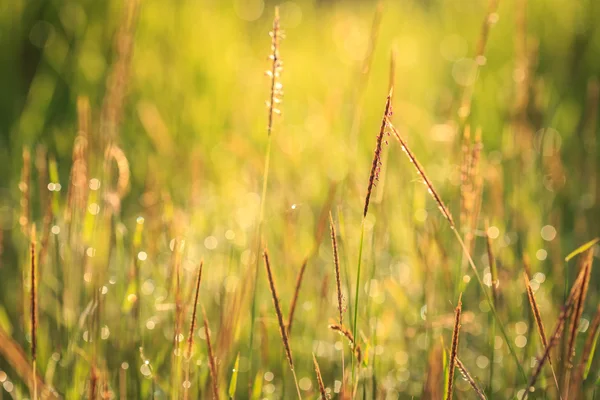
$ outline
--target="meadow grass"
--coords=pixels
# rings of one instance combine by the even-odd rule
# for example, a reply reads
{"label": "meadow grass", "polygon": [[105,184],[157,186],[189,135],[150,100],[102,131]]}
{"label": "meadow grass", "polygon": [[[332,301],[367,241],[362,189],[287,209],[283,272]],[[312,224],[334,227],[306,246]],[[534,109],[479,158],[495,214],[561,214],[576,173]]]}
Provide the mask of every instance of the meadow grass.
{"label": "meadow grass", "polygon": [[[393,399],[511,398],[588,399],[600,389],[598,343],[600,320],[597,268],[599,245],[598,125],[598,58],[593,51],[600,37],[592,22],[600,10],[594,2],[472,2],[307,2],[216,2],[183,0],[176,6],[163,2],[130,0],[100,4],[52,4],[57,14],[30,4],[5,5],[0,26],[13,26],[7,15],[18,16],[27,28],[0,39],[10,63],[0,63],[0,75],[10,78],[5,90],[14,107],[0,99],[0,158],[0,237],[0,398],[29,399],[193,398],[264,399],[288,398]],[[196,321],[200,304],[204,327]],[[388,136],[399,142],[386,147]]]}

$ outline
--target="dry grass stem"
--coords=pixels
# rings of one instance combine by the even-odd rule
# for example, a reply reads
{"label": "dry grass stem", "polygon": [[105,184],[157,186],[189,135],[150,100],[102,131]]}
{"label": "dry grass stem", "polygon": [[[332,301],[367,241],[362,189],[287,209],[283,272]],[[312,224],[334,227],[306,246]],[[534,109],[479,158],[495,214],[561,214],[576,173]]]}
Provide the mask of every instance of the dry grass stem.
{"label": "dry grass stem", "polygon": [[188,345],[187,356],[188,360],[191,357],[192,351],[194,334],[196,322],[197,306],[198,302],[200,285],[201,281],[203,265],[203,260],[201,260],[199,265],[196,283],[194,302],[192,316],[188,338]]}
{"label": "dry grass stem", "polygon": [[341,282],[341,276],[339,258],[335,225],[331,214],[331,212],[329,216],[330,222],[330,226],[333,254],[335,271],[337,296],[339,316],[339,321],[340,325],[343,325],[343,313],[344,309],[343,302],[343,296]]}
{"label": "dry grass stem", "polygon": [[449,366],[448,379],[446,389],[445,400],[451,400],[453,396],[453,391],[454,371],[456,363],[457,357],[458,348],[459,340],[460,326],[462,307],[462,292],[459,296],[457,308],[456,306],[455,311],[455,318],[453,331],[452,338],[452,342]]}
{"label": "dry grass stem", "polygon": [[581,256],[583,261],[582,270],[580,273],[582,277],[581,285],[578,296],[576,300],[573,315],[570,324],[570,332],[567,350],[567,364],[568,368],[572,368],[572,361],[575,354],[575,344],[579,325],[579,321],[583,312],[583,307],[587,293],[588,288],[591,275],[594,249],[590,248]]}
{"label": "dry grass stem", "polygon": [[471,387],[476,395],[480,400],[484,400],[486,399],[485,395],[483,391],[477,384],[464,365],[459,358],[456,358],[456,364],[461,374]]}
{"label": "dry grass stem", "polygon": [[562,335],[567,319],[572,315],[575,302],[577,297],[581,289],[585,270],[582,269],[572,287],[565,303],[561,309],[555,328],[552,334],[549,338],[548,343],[541,357],[540,356],[529,380],[527,387],[521,399],[524,400],[527,398],[529,392],[533,391],[535,384],[545,362],[549,360],[552,349],[555,346]]}
{"label": "dry grass stem", "polygon": [[204,306],[202,304],[202,308],[204,327],[206,339],[209,363],[209,368],[211,377],[213,397],[214,400],[219,400],[218,387],[218,377],[217,372],[216,361],[213,353],[213,349],[211,343],[211,339],[207,316]]}
{"label": "dry grass stem", "polygon": [[313,352],[313,360],[319,389],[321,400],[327,400],[328,398],[323,381],[320,370],[319,365],[315,356]]}
{"label": "dry grass stem", "polygon": [[571,383],[570,393],[576,394],[577,388],[581,387],[586,374],[586,368],[588,368],[588,363],[591,358],[595,349],[595,342],[597,339],[598,331],[600,327],[600,304],[588,329],[589,332],[584,345],[581,359],[577,367],[574,378],[572,379]]}
{"label": "dry grass stem", "polygon": [[278,297],[273,275],[270,264],[268,252],[266,247],[263,254],[270,289],[273,301],[282,339],[289,365],[293,370],[293,361],[291,349],[289,343],[287,332],[284,322],[280,304]]}
{"label": "dry grass stem", "polygon": [[383,137],[386,132],[386,122],[392,113],[391,104],[392,92],[391,88],[386,101],[385,109],[381,124],[380,130],[376,140],[376,145],[372,162],[367,190],[364,207],[363,218],[367,216],[371,196],[373,188],[379,179],[381,168],[381,157],[382,153]]}
{"label": "dry grass stem", "polygon": [[360,346],[358,343],[356,343],[353,335],[351,331],[343,325],[335,324],[330,324],[329,327],[332,330],[337,332],[342,335],[346,337],[350,344],[356,358],[359,364],[362,362],[362,354]]}
{"label": "dry grass stem", "polygon": [[441,199],[438,193],[434,188],[431,182],[425,173],[423,169],[409,148],[404,140],[388,118],[387,121],[387,125],[401,145],[402,149],[416,169],[418,174],[423,180],[427,188],[429,193],[434,199],[443,215],[447,220],[452,228],[455,229],[455,224],[450,212]]}
{"label": "dry grass stem", "polygon": [[298,274],[296,281],[294,293],[290,306],[290,311],[289,311],[287,327],[287,332],[288,336],[290,335],[295,311],[303,278],[304,274],[308,261],[306,258],[303,262]]}

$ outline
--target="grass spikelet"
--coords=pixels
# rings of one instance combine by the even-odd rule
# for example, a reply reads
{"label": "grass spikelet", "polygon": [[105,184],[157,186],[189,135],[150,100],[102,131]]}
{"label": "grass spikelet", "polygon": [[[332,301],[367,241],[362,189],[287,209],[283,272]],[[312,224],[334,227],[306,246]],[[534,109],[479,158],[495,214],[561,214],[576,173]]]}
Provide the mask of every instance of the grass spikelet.
{"label": "grass spikelet", "polygon": [[188,346],[186,358],[190,359],[192,351],[194,333],[196,322],[197,306],[198,302],[200,285],[201,281],[203,265],[203,260],[201,260],[199,265],[197,277],[193,309],[192,316],[188,338]]}
{"label": "grass spikelet", "polygon": [[268,121],[267,132],[270,137],[271,135],[273,124],[273,119],[275,114],[280,115],[281,111],[277,106],[282,102],[281,98],[283,95],[282,85],[280,80],[283,64],[279,55],[279,44],[284,35],[280,27],[279,7],[275,7],[275,13],[273,23],[273,28],[270,34],[272,40],[271,45],[271,54],[269,58],[272,62],[270,70],[266,71],[266,75],[270,78],[271,82],[270,97],[267,102],[268,112]]}
{"label": "grass spikelet", "polygon": [[312,355],[318,384],[321,400],[327,400],[328,398],[323,381],[320,370],[315,354],[313,353]]}
{"label": "grass spikelet", "polygon": [[450,212],[445,205],[429,180],[425,174],[423,169],[418,162],[416,158],[406,145],[406,143],[389,119],[387,122],[388,127],[392,132],[401,145],[403,150],[411,162],[415,167],[420,177],[422,177],[430,195],[434,198],[442,214],[448,222],[468,261],[489,306],[495,318],[509,350],[522,378],[526,381],[526,376],[520,361],[513,347],[491,298],[484,284],[467,247],[456,229],[454,221]]}
{"label": "grass spikelet", "polygon": [[286,355],[290,368],[293,374],[299,399],[301,399],[300,391],[295,373],[293,359],[286,328],[284,323],[283,316],[277,293],[276,287],[269,260],[268,250],[265,247],[263,255],[267,276],[275,310]]}
{"label": "grass spikelet", "polygon": [[593,248],[589,248],[583,256],[583,261],[582,270],[580,273],[582,277],[581,284],[577,298],[575,301],[573,315],[570,324],[570,332],[567,350],[567,364],[568,368],[572,368],[572,361],[575,354],[575,344],[579,325],[579,321],[583,312],[583,307],[587,293],[591,272],[593,260]]}
{"label": "grass spikelet", "polygon": [[583,380],[585,380],[589,372],[595,351],[598,339],[598,334],[600,326],[600,305],[599,305],[588,330],[589,332],[584,345],[582,356],[576,370],[575,375],[571,382],[570,393],[576,394],[577,388],[582,386]]}
{"label": "grass spikelet", "polygon": [[[548,348],[548,343],[544,326],[541,318],[541,314],[530,283],[528,272],[524,271],[523,274],[524,277],[527,295],[529,302],[534,318],[539,335],[543,346],[543,348]],[[552,361],[549,357],[548,361],[552,371],[553,377],[557,390],[559,390],[559,386],[557,377],[552,364]]]}
{"label": "grass spikelet", "polygon": [[[360,288],[360,282],[362,255],[364,236],[364,224],[368,211],[371,194],[374,186],[379,179],[381,164],[381,155],[382,151],[383,137],[386,132],[387,119],[391,116],[392,112],[391,107],[391,102],[393,90],[391,88],[387,97],[383,116],[379,133],[376,140],[376,145],[373,158],[365,200],[361,228],[358,259],[357,266],[357,272],[355,292],[353,327],[353,336],[356,337],[358,321],[358,312]],[[355,371],[353,363],[352,372],[353,380]]]}
{"label": "grass spikelet", "polygon": [[207,345],[208,356],[209,360],[209,368],[212,382],[213,400],[219,400],[218,387],[218,378],[215,358],[213,353],[213,349],[211,344],[211,340],[209,327],[206,312],[204,307],[202,304],[201,308],[202,308],[204,327]]}
{"label": "grass spikelet", "polygon": [[[270,166],[270,160],[272,143],[273,115],[282,113],[275,105],[280,104],[283,93],[283,87],[279,79],[282,71],[282,62],[279,55],[279,49],[280,41],[284,36],[279,23],[279,8],[275,7],[273,23],[273,29],[269,33],[271,40],[271,54],[269,58],[271,61],[271,70],[266,71],[266,75],[270,77],[271,81],[269,100],[267,102],[268,111],[267,138],[262,184],[262,191],[260,199],[260,210],[256,230],[256,254],[259,255],[261,244],[261,233],[265,210],[266,198]],[[252,296],[251,311],[251,326],[254,327],[256,316],[256,298],[257,296],[260,258],[256,257],[255,273]],[[253,346],[254,340],[254,331],[251,327],[249,335],[249,343],[250,359],[252,359]]]}
{"label": "grass spikelet", "polygon": [[453,391],[454,369],[456,364],[458,348],[459,341],[460,321],[461,314],[462,310],[462,292],[459,296],[457,308],[456,306],[455,311],[455,318],[452,339],[451,353],[450,357],[448,379],[446,387],[445,400],[451,400],[453,395]]}
{"label": "grass spikelet", "polygon": [[544,348],[548,346],[548,343],[541,317],[538,305],[535,299],[533,290],[531,286],[529,278],[525,271],[523,274],[528,298],[534,317],[540,338]]}
{"label": "grass spikelet", "polygon": [[534,386],[545,362],[549,360],[552,349],[558,342],[563,332],[567,320],[573,312],[574,304],[581,288],[583,281],[583,275],[584,269],[579,274],[571,289],[566,301],[561,310],[554,330],[552,334],[549,338],[548,343],[541,357],[538,358],[537,364],[529,380],[521,400],[525,400],[530,392],[534,391]]}
{"label": "grass spikelet", "polygon": [[392,113],[391,104],[392,90],[391,88],[386,101],[385,109],[379,133],[377,136],[376,143],[368,184],[363,213],[363,218],[367,216],[372,190],[379,178],[381,166],[381,160],[383,137],[386,132],[386,122]]}
{"label": "grass spikelet", "polygon": [[452,228],[455,229],[455,224],[450,212],[435,189],[418,161],[407,145],[407,144],[388,118],[386,119],[387,126],[392,132],[400,144],[402,149],[416,169],[418,174],[423,180],[427,188],[428,192],[435,200],[441,212]]}
{"label": "grass spikelet", "polygon": [[298,274],[296,281],[294,293],[290,306],[290,309],[288,317],[287,328],[287,332],[288,336],[290,335],[293,321],[294,314],[298,299],[302,281],[303,277],[308,261],[306,258],[303,262]]}
{"label": "grass spikelet", "polygon": [[346,337],[350,344],[354,352],[356,358],[359,364],[362,362],[362,353],[359,344],[355,342],[354,336],[350,330],[343,325],[337,324],[330,324],[329,327],[332,330],[337,332],[342,335]]}
{"label": "grass spikelet", "polygon": [[486,399],[485,395],[483,391],[477,384],[464,365],[459,358],[456,358],[456,365],[464,379],[467,381],[475,393],[480,400],[484,400]]}
{"label": "grass spikelet", "polygon": [[343,325],[343,313],[344,309],[343,302],[343,297],[341,283],[341,278],[339,258],[335,225],[331,214],[331,212],[329,216],[330,224],[331,237],[332,245],[334,262],[336,282],[336,286],[338,306],[339,316],[339,321],[340,325]]}
{"label": "grass spikelet", "polygon": [[293,361],[291,349],[289,343],[286,329],[284,324],[283,317],[280,304],[278,297],[273,275],[272,276],[272,272],[269,259],[268,250],[265,248],[263,255],[271,294],[272,296],[274,306],[280,329],[280,332],[288,361],[289,365],[293,370]]}

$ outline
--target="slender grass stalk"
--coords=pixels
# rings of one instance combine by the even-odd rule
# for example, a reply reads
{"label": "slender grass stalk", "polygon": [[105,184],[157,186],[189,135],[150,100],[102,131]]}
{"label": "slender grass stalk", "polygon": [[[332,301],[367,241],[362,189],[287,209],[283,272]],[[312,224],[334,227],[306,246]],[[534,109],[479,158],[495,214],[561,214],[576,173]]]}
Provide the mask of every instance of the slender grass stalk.
{"label": "slender grass stalk", "polygon": [[294,314],[299,296],[299,294],[303,277],[308,261],[308,259],[305,259],[302,264],[297,276],[295,288],[294,293],[290,307],[289,315],[288,316],[287,329],[288,337],[291,333],[291,331]]}
{"label": "slender grass stalk", "polygon": [[[361,229],[357,267],[357,272],[354,307],[353,333],[353,337],[356,337],[358,320],[358,312],[360,288],[360,279],[364,238],[365,222],[370,202],[370,198],[374,187],[379,178],[383,140],[384,135],[386,132],[387,121],[392,112],[391,107],[392,89],[390,89],[387,99],[379,133],[377,137],[375,150],[371,168],[363,212],[363,216],[361,224]],[[354,361],[352,364],[352,379],[354,382],[355,372]]]}
{"label": "slender grass stalk", "polygon": [[[339,258],[338,248],[337,241],[337,235],[334,222],[331,213],[329,215],[330,229],[334,262],[335,273],[336,281],[336,287],[338,306],[339,317],[339,321],[340,325],[343,325],[343,314],[344,310],[343,301],[343,294],[341,284],[341,276]],[[342,350],[341,360],[342,362],[342,386],[344,386],[345,362],[344,350]]]}
{"label": "slender grass stalk", "polygon": [[290,368],[292,372],[299,400],[301,398],[300,389],[298,383],[294,367],[291,348],[290,346],[286,328],[284,323],[283,316],[277,293],[276,287],[270,264],[268,252],[266,248],[265,249],[263,255],[267,276],[275,310],[286,355]]}
{"label": "slender grass stalk", "polygon": [[200,285],[201,281],[203,265],[204,260],[201,260],[199,265],[196,283],[196,287],[193,307],[192,318],[190,326],[190,330],[188,336],[188,346],[186,358],[190,358],[191,356],[193,344],[194,333],[196,322],[197,306],[198,302]]}
{"label": "slender grass stalk", "polygon": [[587,296],[593,261],[594,253],[593,248],[590,248],[581,256],[583,261],[582,270],[579,274],[582,274],[582,281],[580,290],[574,305],[574,311],[570,323],[570,331],[567,349],[566,364],[566,370],[563,377],[564,378],[563,385],[565,399],[569,398],[571,371],[573,367],[573,359],[575,355],[575,348],[580,319],[583,312],[584,303]]}
{"label": "slender grass stalk", "polygon": [[453,395],[453,391],[454,371],[457,359],[458,345],[459,341],[460,325],[461,327],[460,321],[462,309],[462,292],[459,296],[457,307],[455,309],[455,319],[452,338],[452,344],[449,364],[448,381],[447,379],[446,392],[444,398],[446,400],[452,400]]}
{"label": "slender grass stalk", "polygon": [[318,363],[314,353],[313,354],[313,361],[315,369],[318,384],[321,400],[326,400],[328,399],[327,394],[325,390],[325,388]]}
{"label": "slender grass stalk", "polygon": [[213,397],[213,400],[219,400],[218,379],[216,364],[211,343],[211,339],[207,316],[204,306],[202,304],[201,308],[202,308],[204,327],[207,345],[208,356],[209,360],[209,369],[211,377]]}
{"label": "slender grass stalk", "polygon": [[37,304],[37,279],[36,256],[36,230],[35,225],[31,225],[30,250],[30,305],[31,353],[32,362],[33,390],[32,396],[34,400],[37,400],[38,396],[37,391],[36,367],[37,363],[37,331],[38,327]]}
{"label": "slender grass stalk", "polygon": [[573,313],[574,304],[582,288],[585,270],[582,269],[574,283],[561,310],[554,330],[548,341],[548,346],[544,349],[544,353],[539,358],[536,366],[527,384],[526,389],[522,395],[521,400],[527,399],[529,392],[534,392],[534,386],[545,362],[549,360],[551,351],[558,342],[564,330],[567,319],[570,318]]}
{"label": "slender grass stalk", "polygon": [[461,374],[471,387],[476,395],[480,400],[486,400],[485,394],[481,388],[477,384],[464,365],[458,357],[456,359],[456,364]]}
{"label": "slender grass stalk", "polygon": [[[491,237],[488,235],[489,223],[486,218],[485,225],[486,248],[491,275],[491,280],[492,298],[495,308],[498,304],[498,286],[499,282],[496,263],[492,248]],[[489,396],[490,400],[493,399],[493,381],[494,373],[495,351],[496,323],[495,319],[491,316],[490,321],[490,369],[488,381],[489,381]]]}
{"label": "slender grass stalk", "polygon": [[[283,92],[280,78],[283,65],[279,55],[279,45],[280,41],[283,37],[283,33],[280,27],[279,8],[275,7],[272,32],[270,32],[271,40],[271,54],[269,58],[271,61],[271,69],[265,73],[269,76],[271,82],[269,100],[267,101],[268,113],[267,136],[268,134],[264,166],[262,191],[260,201],[260,209],[257,227],[256,242],[256,254],[260,254],[262,227],[264,217],[266,198],[268,183],[271,151],[272,143],[272,135],[274,115],[282,113],[276,106],[281,103]],[[251,325],[249,343],[250,362],[252,366],[254,335],[254,328],[256,317],[256,306],[257,288],[259,281],[259,257],[256,257],[255,273],[252,298],[251,319]]]}
{"label": "slender grass stalk", "polygon": [[442,214],[448,222],[458,242],[461,247],[474,274],[483,292],[488,305],[492,312],[509,350],[513,358],[523,380],[527,380],[526,375],[502,323],[491,298],[482,280],[468,249],[462,239],[455,225],[452,217],[448,209],[442,201],[440,197],[427,177],[423,169],[418,162],[416,158],[409,149],[407,145],[389,119],[388,126],[401,145],[403,150],[416,169],[418,174],[422,177],[430,195],[434,198]]}
{"label": "slender grass stalk", "polygon": [[[539,335],[544,348],[548,347],[548,343],[544,327],[538,305],[535,299],[534,293],[529,280],[528,273],[524,271],[523,275],[524,277],[527,294]],[[560,390],[558,380],[551,359],[548,360],[556,387],[560,397],[563,398],[560,394]]]}
{"label": "slender grass stalk", "polygon": [[343,302],[343,295],[341,285],[341,277],[339,259],[338,249],[337,242],[337,236],[334,221],[330,212],[329,218],[330,222],[330,227],[332,246],[334,262],[336,281],[336,288],[338,305],[339,317],[339,321],[340,325],[343,325],[343,313],[344,309]]}
{"label": "slender grass stalk", "polygon": [[356,341],[355,343],[355,338],[350,330],[346,326],[337,324],[330,324],[329,327],[332,330],[337,332],[347,338],[347,339],[353,350],[353,352],[356,358],[358,363],[362,362],[362,354],[360,346]]}
{"label": "slender grass stalk", "polygon": [[588,374],[596,347],[600,325],[600,304],[590,325],[589,332],[584,345],[582,356],[576,371],[575,377],[571,382],[571,386],[570,393],[574,393],[578,387],[581,387]]}

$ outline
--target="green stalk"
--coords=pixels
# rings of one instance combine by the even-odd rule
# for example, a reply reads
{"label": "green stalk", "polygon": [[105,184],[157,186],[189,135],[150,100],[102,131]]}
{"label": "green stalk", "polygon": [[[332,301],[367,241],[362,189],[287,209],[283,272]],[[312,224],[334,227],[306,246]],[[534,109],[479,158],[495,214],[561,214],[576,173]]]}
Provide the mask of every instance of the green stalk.
{"label": "green stalk", "polygon": [[[356,346],[358,342],[357,333],[357,325],[358,309],[360,286],[360,277],[362,256],[364,237],[364,230],[365,218],[363,218],[361,224],[361,232],[360,239],[358,260],[357,271],[356,286],[354,308],[353,331],[354,342],[355,340],[354,346]],[[355,368],[354,357],[352,357],[352,380],[354,383],[355,375]]]}
{"label": "green stalk", "polygon": [[493,400],[493,382],[494,370],[495,348],[496,322],[494,318],[490,318],[491,329],[490,344],[490,359],[489,388],[489,392],[488,396],[489,400]]}
{"label": "green stalk", "polygon": [[525,383],[527,383],[527,377],[510,341],[505,329],[488,292],[486,289],[474,263],[463,241],[455,227],[451,227],[463,251],[464,252],[478,282],[485,296],[487,302],[497,322],[497,324],[507,345],[510,352]]}
{"label": "green stalk", "polygon": [[257,255],[260,254],[262,225],[264,217],[265,201],[268,183],[270,159],[272,136],[268,135],[267,147],[265,157],[265,164],[263,178],[263,183],[262,192],[260,200],[260,210],[257,229],[256,242],[256,262],[254,286],[253,290],[251,315],[250,336],[249,341],[250,363],[252,364],[254,333],[254,328],[256,317],[256,302],[257,288],[259,280],[259,265],[260,257]]}

